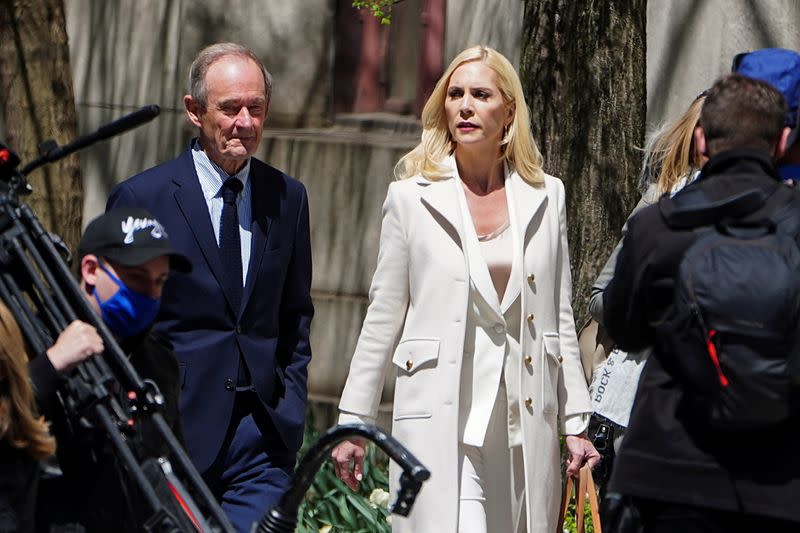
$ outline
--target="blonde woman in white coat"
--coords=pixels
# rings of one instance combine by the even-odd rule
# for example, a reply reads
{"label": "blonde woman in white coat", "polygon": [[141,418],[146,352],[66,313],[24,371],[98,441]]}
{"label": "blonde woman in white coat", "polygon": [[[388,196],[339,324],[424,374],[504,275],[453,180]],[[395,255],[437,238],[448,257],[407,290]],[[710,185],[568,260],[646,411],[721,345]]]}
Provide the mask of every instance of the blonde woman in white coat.
{"label": "blonde woman in white coat", "polygon": [[[433,472],[430,480],[424,485],[409,519],[393,518],[393,531],[415,533],[554,533],[556,525],[561,481],[558,430],[565,434],[570,457],[567,472],[573,476],[586,461],[594,465],[599,457],[584,434],[591,406],[579,359],[571,303],[571,283],[567,245],[564,189],[561,181],[542,172],[540,155],[530,132],[528,111],[517,74],[507,59],[493,49],[477,45],[458,54],[437,84],[422,113],[422,142],[397,164],[398,181],[390,185],[384,207],[378,262],[370,291],[370,302],[340,404],[340,422],[374,422],[386,372],[396,375],[392,433]],[[337,475],[355,489],[362,474],[364,442],[350,440],[338,446],[332,454]],[[391,479],[395,490],[398,476],[393,464]]]}

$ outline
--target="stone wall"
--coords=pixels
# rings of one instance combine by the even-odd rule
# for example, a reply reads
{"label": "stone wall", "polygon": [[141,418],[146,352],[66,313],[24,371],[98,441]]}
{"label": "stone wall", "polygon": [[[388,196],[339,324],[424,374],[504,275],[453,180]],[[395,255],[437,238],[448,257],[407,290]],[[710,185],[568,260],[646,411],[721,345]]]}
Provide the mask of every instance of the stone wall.
{"label": "stone wall", "polygon": [[462,50],[474,45],[483,44],[491,46],[507,57],[513,65],[518,66],[520,54],[520,38],[522,27],[524,2],[520,0],[448,0],[446,9],[445,66]]}
{"label": "stone wall", "polygon": [[652,126],[679,116],[699,93],[713,84],[715,79],[730,71],[733,56],[737,53],[767,47],[779,47],[800,50],[800,34],[797,29],[800,18],[800,2],[788,0],[753,1],[745,0],[660,0],[648,2],[647,23],[647,82],[648,124]]}

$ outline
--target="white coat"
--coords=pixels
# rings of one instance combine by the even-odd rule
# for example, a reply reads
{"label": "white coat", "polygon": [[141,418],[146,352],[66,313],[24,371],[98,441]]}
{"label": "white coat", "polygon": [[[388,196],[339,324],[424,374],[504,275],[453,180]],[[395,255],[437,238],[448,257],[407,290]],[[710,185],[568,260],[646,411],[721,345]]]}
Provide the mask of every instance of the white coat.
{"label": "white coat", "polygon": [[[392,434],[433,473],[422,489],[409,518],[393,517],[393,531],[400,533],[457,533],[460,471],[457,464],[460,385],[466,328],[475,326],[467,323],[470,282],[484,295],[497,294],[487,271],[471,273],[465,247],[469,245],[456,187],[461,187],[454,160],[451,156],[452,177],[433,182],[419,177],[391,183],[384,206],[378,262],[370,290],[370,302],[340,404],[340,422],[374,422],[387,370],[396,375]],[[506,170],[506,186],[515,250],[510,279],[498,313],[498,332],[502,331],[502,315],[518,295],[521,299],[520,343],[522,356],[516,367],[517,377],[506,376],[507,383],[518,382],[529,533],[552,533],[555,529],[560,499],[561,475],[558,434],[566,416],[592,411],[580,361],[571,305],[571,281],[567,243],[564,188],[561,180],[547,175],[543,185],[533,187],[515,172]],[[393,463],[391,493],[396,494],[399,471]]]}

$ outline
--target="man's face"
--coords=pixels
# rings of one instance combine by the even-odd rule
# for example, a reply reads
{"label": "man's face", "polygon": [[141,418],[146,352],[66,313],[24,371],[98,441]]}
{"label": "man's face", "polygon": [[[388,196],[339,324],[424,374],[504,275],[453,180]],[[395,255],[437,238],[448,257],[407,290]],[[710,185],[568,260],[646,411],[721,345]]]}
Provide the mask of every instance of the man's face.
{"label": "man's face", "polygon": [[203,149],[209,157],[213,161],[230,175],[235,174],[256,151],[260,143],[269,105],[265,93],[265,84],[263,74],[257,64],[249,58],[232,55],[223,57],[211,64],[205,76],[206,98],[206,105],[204,109],[189,94],[183,98],[191,122],[200,129],[199,139]]}
{"label": "man's face", "polygon": [[126,266],[103,260],[88,254],[82,261],[82,276],[85,283],[95,287],[99,299],[104,302],[115,295],[120,289],[119,285],[99,266],[99,261],[103,261],[103,265],[131,290],[154,299],[160,299],[164,285],[169,275],[169,256],[160,256],[138,266]]}

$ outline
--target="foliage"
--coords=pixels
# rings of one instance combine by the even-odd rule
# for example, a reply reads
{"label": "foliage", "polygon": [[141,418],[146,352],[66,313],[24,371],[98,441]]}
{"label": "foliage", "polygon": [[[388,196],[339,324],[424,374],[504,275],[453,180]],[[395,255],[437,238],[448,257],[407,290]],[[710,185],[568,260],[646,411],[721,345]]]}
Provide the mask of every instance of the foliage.
{"label": "foliage", "polygon": [[[335,475],[332,461],[325,461],[299,509],[297,533],[391,533],[390,514],[388,507],[388,457],[370,443],[365,460],[363,476],[358,492],[353,492]],[[302,456],[311,444],[319,438],[319,432],[314,429],[313,417],[310,412],[307,421],[303,445],[297,458]]]}
{"label": "foliage", "polygon": [[[364,465],[364,474],[358,492],[353,492],[335,476],[332,461],[326,461],[316,476],[314,481],[299,509],[297,533],[391,533],[391,515],[388,509],[388,504],[391,496],[388,492],[388,457],[370,443]],[[307,419],[303,445],[298,455],[298,460],[303,456],[313,442],[319,438],[320,432],[314,429],[314,421],[313,412],[309,411]],[[564,533],[576,533],[575,508],[574,497],[565,520]],[[585,533],[594,533],[588,499],[584,511]]]}
{"label": "foliage", "polygon": [[[576,504],[574,498],[570,504],[567,514],[564,521],[564,533],[575,533],[577,528],[576,520],[575,507]],[[584,507],[584,517],[585,533],[594,533],[594,524],[593,524],[588,498]]]}
{"label": "foliage", "polygon": [[378,19],[382,25],[389,25],[391,22],[391,6],[399,0],[353,0],[352,6],[357,9],[368,9],[374,17]]}

